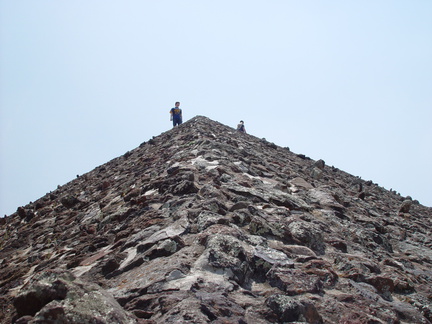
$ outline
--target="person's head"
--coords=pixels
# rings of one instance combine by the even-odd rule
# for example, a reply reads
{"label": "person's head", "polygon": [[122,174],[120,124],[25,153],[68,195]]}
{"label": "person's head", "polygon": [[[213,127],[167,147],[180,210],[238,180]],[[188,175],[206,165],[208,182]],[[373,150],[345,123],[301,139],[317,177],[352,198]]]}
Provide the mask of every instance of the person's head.
{"label": "person's head", "polygon": [[180,102],[176,102],[175,105],[177,108],[180,104]]}
{"label": "person's head", "polygon": [[244,124],[243,120],[241,120],[240,123],[243,124]]}

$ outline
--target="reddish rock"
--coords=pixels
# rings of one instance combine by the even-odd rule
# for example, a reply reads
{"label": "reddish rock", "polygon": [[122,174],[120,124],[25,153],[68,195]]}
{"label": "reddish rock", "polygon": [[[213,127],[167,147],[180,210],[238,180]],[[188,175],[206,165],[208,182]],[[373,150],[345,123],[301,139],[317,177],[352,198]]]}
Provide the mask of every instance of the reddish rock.
{"label": "reddish rock", "polygon": [[285,293],[290,296],[299,295],[307,293],[318,294],[322,293],[324,286],[322,281],[317,275],[313,274],[309,274],[301,270],[293,269],[276,269],[268,272],[268,280],[271,285],[278,288]]}

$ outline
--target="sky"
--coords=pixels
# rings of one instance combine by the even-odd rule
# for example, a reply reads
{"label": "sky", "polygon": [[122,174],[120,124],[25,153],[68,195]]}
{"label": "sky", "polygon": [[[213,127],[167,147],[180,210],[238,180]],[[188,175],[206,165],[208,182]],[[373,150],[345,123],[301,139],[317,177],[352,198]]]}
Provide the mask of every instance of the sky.
{"label": "sky", "polygon": [[335,0],[238,0],[234,1],[176,0],[37,0],[0,0],[0,216],[6,215],[96,167],[135,148],[152,137],[170,129],[169,110],[180,100],[185,121],[199,114],[233,127],[242,119],[249,133],[333,166],[414,199],[427,206],[432,205],[432,0],[367,0],[357,1]]}

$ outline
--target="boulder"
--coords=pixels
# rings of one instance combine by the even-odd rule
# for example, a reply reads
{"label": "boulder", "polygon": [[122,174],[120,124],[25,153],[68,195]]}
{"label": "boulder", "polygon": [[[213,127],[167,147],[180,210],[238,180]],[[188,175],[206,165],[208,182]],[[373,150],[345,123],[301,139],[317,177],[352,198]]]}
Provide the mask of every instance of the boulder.
{"label": "boulder", "polygon": [[291,297],[277,294],[270,297],[266,300],[266,304],[277,314],[278,318],[278,322],[304,322],[318,324],[323,323],[322,318],[312,303],[308,301],[299,299],[295,299]]}
{"label": "boulder", "polygon": [[69,272],[53,271],[45,271],[34,276],[26,286],[22,288],[18,296],[15,298],[14,303],[17,313],[17,319],[24,317],[28,320],[32,317],[29,323],[74,323],[78,324],[87,323],[137,323],[136,317],[123,309],[112,296],[96,284],[82,281],[78,279]]}
{"label": "boulder", "polygon": [[321,170],[324,170],[325,165],[325,161],[321,159],[319,160],[317,160],[314,164],[314,166]]}
{"label": "boulder", "polygon": [[77,205],[80,201],[76,197],[71,195],[67,195],[67,196],[62,197],[60,201],[63,206],[67,208],[72,208]]}
{"label": "boulder", "polygon": [[312,250],[319,255],[325,254],[325,245],[322,233],[318,226],[314,224],[309,222],[299,221],[293,221],[288,226],[288,231],[291,236],[300,243],[308,247]]}
{"label": "boulder", "polygon": [[402,213],[409,213],[413,202],[411,201],[413,200],[407,199],[403,201],[399,208],[399,212]]}

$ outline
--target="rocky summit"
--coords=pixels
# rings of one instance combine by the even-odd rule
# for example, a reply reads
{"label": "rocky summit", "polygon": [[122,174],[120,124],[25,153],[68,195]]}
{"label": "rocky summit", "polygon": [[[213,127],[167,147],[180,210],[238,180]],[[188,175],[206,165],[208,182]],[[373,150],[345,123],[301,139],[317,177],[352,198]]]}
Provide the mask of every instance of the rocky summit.
{"label": "rocky summit", "polygon": [[432,210],[411,199],[328,165],[322,160],[315,161],[307,157],[198,115],[185,123],[143,143],[137,148],[73,180],[0,220],[0,322],[8,323],[326,323],[432,323]]}

